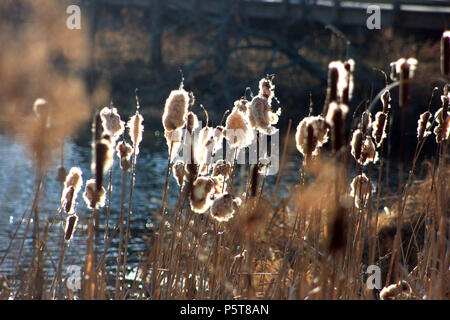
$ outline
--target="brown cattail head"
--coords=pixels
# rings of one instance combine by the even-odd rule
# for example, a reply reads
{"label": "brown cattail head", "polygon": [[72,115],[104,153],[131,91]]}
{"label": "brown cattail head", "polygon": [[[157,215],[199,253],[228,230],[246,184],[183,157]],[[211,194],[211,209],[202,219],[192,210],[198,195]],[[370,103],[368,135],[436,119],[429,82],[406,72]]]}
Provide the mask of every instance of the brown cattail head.
{"label": "brown cattail head", "polygon": [[364,135],[366,135],[370,134],[369,130],[371,129],[372,121],[370,112],[366,110],[366,111],[363,112],[361,116],[361,120],[360,124],[361,130]]}
{"label": "brown cattail head", "polygon": [[343,90],[342,98],[342,102],[347,105],[349,105],[352,98],[354,85],[353,80],[353,74],[355,63],[353,59],[348,60],[344,62],[344,67],[346,71],[346,86]]}
{"label": "brown cattail head", "polygon": [[441,74],[447,78],[450,74],[450,32],[448,29],[446,32],[445,30],[441,38],[441,54],[440,58],[441,66]]}
{"label": "brown cattail head", "polygon": [[376,163],[378,160],[378,152],[376,151],[376,147],[371,137],[369,136],[365,136],[361,151],[361,155],[358,161],[361,165],[366,166],[369,162]]}
{"label": "brown cattail head", "polygon": [[431,134],[431,128],[432,124],[430,120],[432,119],[431,117],[432,115],[428,110],[420,115],[418,122],[417,132],[417,136],[418,142],[420,142],[426,137]]}
{"label": "brown cattail head", "polygon": [[381,290],[379,295],[381,300],[408,300],[410,299],[412,294],[412,290],[410,286],[406,281],[402,280],[398,282],[399,283],[388,285],[390,286],[385,287]]}
{"label": "brown cattail head", "polygon": [[195,181],[193,185],[192,191],[190,197],[190,206],[193,211],[201,214],[208,210],[212,203],[212,197],[215,191],[215,182],[212,178],[206,177],[198,177]]}
{"label": "brown cattail head", "polygon": [[162,119],[164,128],[168,131],[172,131],[181,128],[185,125],[187,112],[188,112],[190,97],[189,93],[182,88],[176,90],[172,90],[167,100],[166,99],[165,107]]}
{"label": "brown cattail head", "polygon": [[124,131],[124,121],[121,120],[116,108],[114,108],[104,107],[100,112],[100,116],[102,120],[102,124],[105,131],[111,136],[113,140],[117,140]]}
{"label": "brown cattail head", "polygon": [[347,212],[346,208],[340,205],[336,208],[331,225],[330,232],[330,236],[328,246],[328,251],[333,254],[335,254],[345,249],[347,241]]}
{"label": "brown cattail head", "polygon": [[57,172],[55,180],[60,183],[63,184],[67,175],[67,171],[65,167],[63,166],[59,166]]}
{"label": "brown cattail head", "polygon": [[210,208],[210,214],[216,221],[220,222],[224,222],[228,221],[234,216],[236,204],[231,194],[226,193],[220,195],[215,198]]}
{"label": "brown cattail head", "polygon": [[437,123],[436,128],[435,126],[434,132],[436,136],[436,142],[441,144],[444,140],[448,140],[450,131],[450,115],[448,111],[447,112],[446,116],[444,116],[443,108],[440,108],[435,114],[435,120]]}
{"label": "brown cattail head", "polygon": [[131,164],[130,160],[133,150],[131,146],[127,143],[123,141],[122,141],[118,143],[116,148],[117,154],[120,160],[120,167],[121,167],[123,171],[127,171],[131,168]]}
{"label": "brown cattail head", "polygon": [[365,174],[362,174],[355,177],[351,183],[351,187],[350,196],[354,198],[354,202],[356,207],[362,209],[366,204],[368,199],[372,194],[376,190]]}
{"label": "brown cattail head", "polygon": [[387,136],[386,132],[387,118],[388,117],[387,113],[385,113],[380,111],[375,115],[375,120],[372,125],[372,136],[374,139],[377,147],[378,149],[381,145],[383,141]]}
{"label": "brown cattail head", "polygon": [[93,139],[93,143],[94,143],[102,138],[104,132],[103,123],[102,116],[101,118],[100,112],[97,112],[95,116],[94,115],[94,120],[92,126]]}
{"label": "brown cattail head", "polygon": [[96,185],[96,181],[95,179],[91,179],[86,182],[85,190],[83,194],[83,197],[88,208],[93,209],[97,209],[104,206],[105,205],[106,191],[102,186],[100,190],[97,190]]}
{"label": "brown cattail head", "polygon": [[105,172],[111,168],[113,161],[113,148],[111,138],[108,134],[104,134],[102,138],[95,143],[95,162],[92,163],[91,168],[95,173],[96,185],[98,191],[102,188],[103,180],[103,176],[104,172]]}
{"label": "brown cattail head", "polygon": [[348,106],[344,104],[340,104],[333,102],[329,105],[327,116],[326,114],[326,123],[330,126],[331,130],[332,142],[334,152],[339,151],[344,144],[345,138],[345,118],[348,111]]}
{"label": "brown cattail head", "polygon": [[136,157],[139,153],[139,145],[142,140],[143,130],[144,130],[143,121],[144,120],[142,116],[139,112],[140,111],[136,111],[135,115],[133,115],[130,119],[127,124],[127,126],[129,129],[129,133],[133,146],[135,155]]}
{"label": "brown cattail head", "polygon": [[400,99],[399,103],[402,108],[407,108],[409,89],[409,85],[408,80],[413,78],[415,70],[417,66],[418,61],[414,58],[410,58],[406,59],[405,58],[401,58],[395,62],[390,64],[395,66],[395,75],[396,73],[395,79],[399,78],[400,84]]}
{"label": "brown cattail head", "polygon": [[363,146],[364,139],[365,139],[364,135],[360,129],[358,129],[353,132],[351,143],[351,153],[357,162],[358,161],[360,160]]}
{"label": "brown cattail head", "polygon": [[383,113],[387,113],[386,114],[389,112],[390,108],[391,99],[389,90],[385,90],[382,95],[380,99],[381,99],[383,107]]}
{"label": "brown cattail head", "polygon": [[78,194],[83,184],[82,179],[82,170],[78,167],[72,167],[69,172],[64,182],[64,187],[61,199],[61,204],[64,209],[66,213],[74,213],[74,204]]}
{"label": "brown cattail head", "polygon": [[75,231],[78,220],[78,216],[75,214],[71,214],[66,218],[64,232],[65,235],[64,236],[65,241],[69,242],[72,238],[73,234]]}
{"label": "brown cattail head", "polygon": [[295,135],[297,149],[307,158],[309,158],[312,156],[316,156],[321,146],[328,141],[328,128],[323,117],[321,116],[310,116],[304,118],[297,127],[296,136]]}

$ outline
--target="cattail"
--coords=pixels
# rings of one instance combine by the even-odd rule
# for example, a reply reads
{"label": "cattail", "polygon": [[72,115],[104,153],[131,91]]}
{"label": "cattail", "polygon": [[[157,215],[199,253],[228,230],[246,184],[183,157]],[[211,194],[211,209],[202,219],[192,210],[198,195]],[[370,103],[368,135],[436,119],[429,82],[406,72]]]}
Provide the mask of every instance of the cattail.
{"label": "cattail", "polygon": [[364,135],[365,135],[369,134],[369,130],[370,130],[372,124],[371,113],[368,111],[364,111],[361,116],[361,130]]}
{"label": "cattail", "polygon": [[190,99],[189,93],[182,88],[171,91],[169,96],[165,103],[165,107],[162,119],[163,125],[166,131],[172,131],[181,128],[185,125],[187,112],[188,112],[189,101]]}
{"label": "cattail", "polygon": [[231,173],[231,164],[225,160],[219,160],[214,164],[213,169],[212,177],[218,177],[218,176],[222,177],[223,180],[227,180],[229,177]]}
{"label": "cattail", "polygon": [[62,206],[66,213],[73,213],[75,201],[83,183],[82,182],[82,170],[78,167],[72,167],[69,172],[64,182],[64,188],[62,193],[61,202]]}
{"label": "cattail", "polygon": [[213,218],[219,222],[225,222],[231,219],[234,215],[235,209],[236,204],[231,194],[226,193],[220,195],[215,198],[210,208],[210,213]]}
{"label": "cattail", "polygon": [[183,161],[179,160],[172,166],[174,167],[172,167],[174,178],[175,176],[178,185],[181,186],[183,185],[183,181],[186,173],[185,172],[185,165]]}
{"label": "cattail", "polygon": [[440,58],[441,66],[441,71],[442,75],[448,77],[450,74],[450,31],[448,30],[446,31],[444,31],[444,32],[441,39],[441,54]]}
{"label": "cattail", "polygon": [[375,190],[374,187],[365,174],[362,174],[355,177],[351,183],[351,187],[350,196],[354,198],[356,208],[361,208],[365,207],[368,199]]}
{"label": "cattail", "polygon": [[105,172],[111,168],[113,161],[113,148],[111,139],[109,135],[105,134],[100,140],[95,143],[95,156],[94,160],[91,165],[91,170],[95,173],[95,177],[97,190],[100,190],[102,188],[103,180],[103,176],[104,172]]}
{"label": "cattail", "polygon": [[383,288],[380,292],[380,299],[383,300],[407,300],[411,298],[412,290],[410,286],[406,281],[402,280],[396,284],[392,284],[388,286]]}
{"label": "cattail", "polygon": [[272,100],[274,97],[274,91],[275,87],[272,82],[271,79],[267,78],[264,78],[259,81],[259,95],[267,100],[268,104],[271,105]]}
{"label": "cattail", "polygon": [[316,156],[321,146],[328,141],[328,129],[324,119],[320,116],[310,116],[304,118],[297,127],[296,136],[295,135],[297,149],[306,157]]}
{"label": "cattail", "polygon": [[446,115],[445,117],[444,115],[443,108],[440,108],[435,114],[435,119],[437,123],[437,124],[434,130],[434,134],[436,135],[436,142],[441,144],[444,140],[448,140],[450,131],[450,114],[447,110]]}
{"label": "cattail", "polygon": [[400,101],[399,103],[402,108],[406,108],[407,106],[409,90],[409,85],[407,81],[408,80],[413,78],[415,70],[417,66],[418,61],[414,58],[404,59],[406,58],[401,58],[395,62],[390,65],[395,67],[395,76],[394,74],[395,80],[399,78],[400,82]]}
{"label": "cattail", "polygon": [[102,137],[104,132],[103,123],[102,116],[101,118],[100,112],[97,112],[94,118],[93,125],[92,123],[93,142],[95,145],[95,142],[100,140]]}
{"label": "cattail", "polygon": [[136,157],[139,153],[139,145],[142,140],[143,131],[144,129],[143,122],[143,118],[139,111],[136,111],[136,114],[131,117],[127,124],[127,126],[129,129],[129,133],[133,146],[135,155]]}
{"label": "cattail", "polygon": [[387,136],[386,132],[387,118],[387,113],[386,113],[379,111],[375,116],[375,120],[372,125],[372,136],[374,139],[377,147],[378,149],[381,145],[383,141]]}
{"label": "cattail", "polygon": [[91,179],[86,182],[85,190],[83,194],[83,197],[88,208],[93,209],[97,209],[104,206],[105,204],[106,192],[104,188],[102,186],[100,190],[97,190],[96,186],[96,182],[95,179]]}
{"label": "cattail", "polygon": [[340,104],[333,102],[329,105],[327,114],[325,119],[326,123],[330,126],[332,133],[332,142],[334,151],[337,152],[344,145],[345,137],[345,118],[348,111],[348,106],[344,104]]}
{"label": "cattail", "polygon": [[197,117],[193,112],[189,112],[187,115],[186,128],[187,132],[192,135],[192,134],[199,125],[199,122]]}
{"label": "cattail", "polygon": [[330,233],[330,239],[328,245],[328,251],[334,254],[342,250],[346,247],[347,239],[347,210],[343,206],[339,206],[336,210],[331,224]]}
{"label": "cattail", "polygon": [[130,160],[133,150],[131,146],[127,143],[123,141],[119,142],[116,148],[117,154],[120,160],[120,167],[121,167],[123,171],[127,171],[131,168],[131,164]]}
{"label": "cattail", "polygon": [[348,87],[348,73],[344,64],[340,61],[331,61],[328,66],[328,76],[327,99],[327,103],[329,104],[333,102],[343,102],[342,99],[344,90]]}
{"label": "cattail", "polygon": [[57,172],[55,179],[58,182],[62,184],[63,184],[67,175],[67,171],[65,167],[63,166],[59,166]]}
{"label": "cattail", "polygon": [[378,152],[376,151],[376,147],[371,137],[370,136],[366,136],[363,143],[361,151],[361,155],[358,161],[361,165],[366,166],[369,162],[376,163],[378,160]]}
{"label": "cattail", "polygon": [[430,120],[432,115],[428,110],[420,115],[418,122],[417,132],[417,136],[418,142],[420,142],[426,137],[431,134],[431,128],[432,124]]}
{"label": "cattail", "polygon": [[215,188],[215,181],[208,177],[198,177],[193,184],[193,188],[190,197],[190,206],[192,210],[197,213],[203,213],[209,208],[212,203],[212,198],[211,198],[215,191],[214,186]]}
{"label": "cattail", "polygon": [[65,241],[69,242],[72,238],[73,234],[75,231],[78,220],[78,216],[75,214],[71,214],[66,218],[64,232],[64,237]]}
{"label": "cattail", "polygon": [[360,161],[363,145],[364,139],[365,139],[364,135],[359,128],[353,132],[351,143],[351,153],[355,159],[355,160],[359,162]]}
{"label": "cattail", "polygon": [[380,99],[382,103],[383,107],[383,113],[387,113],[386,114],[389,112],[391,105],[390,107],[391,99],[389,90],[385,90],[381,96]]}
{"label": "cattail", "polygon": [[344,67],[346,71],[346,86],[343,90],[342,97],[342,102],[347,105],[349,105],[353,94],[354,83],[353,80],[353,74],[355,63],[353,59],[348,60],[344,62]]}
{"label": "cattail", "polygon": [[264,134],[271,135],[277,132],[279,130],[271,126],[277,123],[282,110],[279,108],[275,113],[271,111],[271,107],[267,99],[263,96],[257,95],[252,100],[247,110],[247,115],[250,122],[251,127],[264,133]]}
{"label": "cattail", "polygon": [[[242,98],[240,99],[235,101],[234,103],[234,107],[238,109],[241,112],[245,114],[247,113],[247,112],[249,101],[244,98]],[[272,93],[273,95],[273,92]]]}
{"label": "cattail", "polygon": [[240,149],[246,147],[251,144],[254,137],[254,133],[250,126],[247,116],[238,110],[238,108],[234,108],[233,110],[227,118],[226,122],[225,131],[225,137],[229,144],[231,148],[236,148]]}
{"label": "cattail", "polygon": [[100,111],[100,115],[102,119],[102,124],[105,131],[111,136],[114,141],[117,140],[124,131],[124,121],[121,120],[116,108],[113,108],[105,107]]}

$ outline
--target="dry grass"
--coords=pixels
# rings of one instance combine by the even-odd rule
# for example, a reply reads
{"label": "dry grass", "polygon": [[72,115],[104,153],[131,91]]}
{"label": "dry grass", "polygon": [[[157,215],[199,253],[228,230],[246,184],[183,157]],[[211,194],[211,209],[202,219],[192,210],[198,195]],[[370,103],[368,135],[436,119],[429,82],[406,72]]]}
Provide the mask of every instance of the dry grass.
{"label": "dry grass", "polygon": [[[173,164],[173,142],[168,143],[168,159],[165,184],[161,185],[162,199],[160,211],[155,213],[146,251],[142,256],[133,280],[125,279],[126,274],[134,182],[140,175],[135,169],[142,132],[139,109],[130,118],[129,130],[118,139],[132,142],[133,155],[122,174],[121,195],[120,219],[110,223],[115,226],[100,240],[95,230],[103,211],[110,212],[111,198],[119,196],[110,179],[105,182],[97,164],[90,186],[93,195],[107,195],[108,200],[88,210],[79,206],[68,211],[88,217],[84,274],[81,291],[73,292],[65,285],[61,270],[70,241],[66,241],[62,230],[59,257],[52,257],[46,249],[49,231],[67,218],[63,213],[63,201],[53,220],[40,227],[37,206],[43,178],[47,173],[47,161],[63,142],[88,115],[88,98],[78,74],[70,72],[62,75],[46,61],[48,53],[45,49],[38,62],[44,70],[38,69],[37,75],[49,75],[41,85],[27,87],[23,98],[14,90],[15,86],[22,88],[22,74],[14,73],[4,61],[16,61],[14,57],[0,54],[0,81],[11,85],[2,94],[1,103],[25,111],[19,116],[27,125],[23,131],[12,111],[8,113],[9,133],[24,132],[26,145],[31,145],[31,156],[36,161],[37,174],[34,197],[26,221],[24,238],[10,240],[21,242],[20,251],[12,253],[9,247],[0,261],[0,267],[8,254],[17,254],[17,263],[13,275],[4,275],[0,285],[0,299],[331,299],[379,299],[382,287],[401,282],[409,290],[382,296],[397,299],[448,299],[450,290],[449,263],[450,255],[449,242],[448,177],[450,170],[448,159],[448,139],[436,144],[433,134],[417,142],[411,170],[407,181],[401,181],[397,192],[389,192],[383,188],[388,183],[382,175],[382,167],[391,160],[383,152],[384,142],[377,146],[381,163],[376,168],[372,161],[357,163],[350,152],[351,133],[344,136],[345,117],[354,117],[357,123],[351,130],[362,128],[356,114],[323,115],[328,125],[332,147],[313,152],[315,126],[308,127],[302,140],[309,158],[298,164],[299,178],[286,195],[278,194],[276,189],[283,173],[286,155],[297,150],[290,125],[281,146],[280,169],[274,187],[266,183],[263,161],[245,167],[243,180],[238,176],[235,151],[229,176],[217,180],[210,174],[213,164],[186,164],[184,179],[175,205],[170,205],[167,199]],[[257,137],[263,134],[263,130],[247,118],[255,113],[266,120],[271,133],[275,132],[279,113],[273,113],[266,96],[261,92],[252,99],[265,99],[261,113],[251,109],[256,103],[249,103],[230,114],[254,126]],[[223,210],[233,210],[232,218],[220,220],[209,214],[209,208],[202,214],[193,211],[189,202],[198,198],[208,204],[214,200],[201,197],[223,198],[223,193],[232,194],[225,198],[233,202]],[[49,105],[66,106],[73,102],[80,113],[74,119],[65,117],[65,109],[51,108],[48,112],[55,120],[48,124],[30,110],[37,93],[49,98]],[[434,143],[436,152],[424,178],[419,181],[415,176],[417,161],[425,143]],[[31,225],[34,233],[33,255],[25,273],[19,276],[18,268],[27,235]],[[357,206],[350,194],[350,184],[355,176],[364,173],[377,188],[374,193],[356,188]],[[119,238],[118,257],[114,274],[106,274],[106,254],[113,249],[110,241]],[[374,289],[368,288],[366,270],[370,264],[381,268],[381,287]],[[52,264],[56,272],[49,280],[43,266],[47,261]],[[94,130],[93,145],[106,136]],[[95,251],[94,243],[104,243],[103,255]],[[196,188],[202,178],[209,187],[207,191]],[[69,49],[55,45],[54,49],[66,53]],[[399,83],[393,81],[388,88],[393,91]],[[337,94],[330,103],[341,104]],[[35,68],[34,64],[23,68],[29,71]],[[392,108],[398,108],[398,101],[392,101]],[[194,107],[186,101],[186,111]],[[222,135],[220,140],[207,140],[223,144]],[[410,90],[414,90],[414,81],[410,82]],[[428,79],[422,75],[421,84]],[[203,146],[194,145],[192,151]],[[67,59],[78,59],[68,54]],[[372,140],[369,131],[367,139]]]}

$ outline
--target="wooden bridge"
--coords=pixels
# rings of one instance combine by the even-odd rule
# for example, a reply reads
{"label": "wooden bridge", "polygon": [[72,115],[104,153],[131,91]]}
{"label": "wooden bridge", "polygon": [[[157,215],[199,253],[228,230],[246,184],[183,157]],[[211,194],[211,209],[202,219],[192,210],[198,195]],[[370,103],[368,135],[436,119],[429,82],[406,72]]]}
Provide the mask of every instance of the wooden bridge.
{"label": "wooden bridge", "polygon": [[[316,21],[320,23],[338,26],[356,26],[365,27],[368,16],[367,9],[369,5],[378,5],[381,10],[381,28],[394,27],[410,29],[442,30],[450,28],[450,1],[446,0],[371,0],[353,1],[331,0],[211,0],[157,0],[165,9],[195,11],[210,15],[221,15],[232,6],[237,9],[236,13],[245,18],[259,20],[279,20],[290,19]],[[114,6],[129,6],[145,8],[149,8],[155,0],[102,0],[103,4]]]}

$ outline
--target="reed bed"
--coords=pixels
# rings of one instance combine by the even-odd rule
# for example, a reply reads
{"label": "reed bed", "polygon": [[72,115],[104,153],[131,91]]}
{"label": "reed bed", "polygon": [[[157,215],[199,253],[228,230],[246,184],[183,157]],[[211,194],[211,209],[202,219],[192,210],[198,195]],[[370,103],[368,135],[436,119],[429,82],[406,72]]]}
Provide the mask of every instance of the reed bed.
{"label": "reed bed", "polygon": [[[421,63],[413,58],[401,58],[391,64],[391,82],[386,78],[386,86],[358,112],[353,101],[353,73],[359,64],[352,59],[330,62],[323,112],[300,119],[291,119],[280,148],[280,156],[267,147],[265,141],[279,134],[278,122],[282,115],[283,102],[276,98],[275,76],[269,75],[260,79],[256,95],[244,93],[225,114],[222,123],[212,125],[205,107],[202,114],[195,114],[198,104],[183,82],[167,97],[161,122],[167,144],[167,163],[159,210],[152,215],[152,227],[146,239],[147,246],[133,275],[128,272],[132,217],[133,192],[139,173],[135,166],[145,149],[141,148],[145,121],[136,90],[136,112],[130,116],[126,125],[113,104],[98,110],[92,118],[92,172],[82,172],[78,166],[65,170],[62,153],[58,179],[61,184],[60,205],[53,220],[42,225],[37,208],[43,177],[47,175],[48,155],[63,144],[63,139],[42,145],[53,130],[52,109],[46,100],[38,98],[30,109],[34,113],[27,118],[36,166],[36,186],[30,209],[24,216],[25,235],[23,239],[12,237],[11,242],[20,242],[19,253],[11,252],[11,244],[0,261],[0,268],[8,254],[17,256],[14,274],[2,274],[0,293],[2,299],[369,299],[448,299],[450,290],[449,274],[450,254],[449,237],[448,180],[449,172],[448,141],[450,129],[449,100],[450,38],[448,30],[442,35],[440,64],[441,74],[429,79],[416,78],[414,73]],[[402,108],[402,118],[393,120],[404,130],[405,111],[410,107],[408,98],[416,83],[437,82],[428,106],[418,118],[417,143],[406,181],[401,180],[396,193],[387,192],[382,172],[389,159],[384,153],[390,133],[388,128],[394,108]],[[62,270],[66,251],[82,217],[87,221],[86,249],[80,290],[70,290]],[[303,158],[298,164],[298,182],[290,187],[288,194],[278,194],[277,188],[285,168],[286,155],[294,145]],[[416,165],[425,144],[435,144],[435,153],[425,179],[415,179]],[[24,273],[18,273],[25,241],[31,227],[34,237],[32,258]],[[60,255],[52,257],[46,247],[50,230],[61,225]],[[120,186],[112,186],[112,164],[119,160],[122,177]],[[119,220],[111,220],[111,200],[120,196]],[[255,148],[253,163],[241,164],[246,148]],[[374,265],[380,269],[380,279],[371,287],[370,276]],[[178,186],[178,199],[169,199],[169,189],[174,180]],[[44,271],[44,263],[50,263],[56,271],[51,280]],[[107,265],[106,255],[117,250],[115,265]],[[277,173],[274,185],[266,182],[272,169]],[[97,231],[99,222],[106,225],[103,237]],[[394,90],[400,91],[398,102],[390,98]],[[95,243],[103,244],[103,252],[97,252]],[[436,92],[441,96],[436,107]],[[200,125],[204,112],[205,127]],[[84,180],[84,193],[80,196]]]}

